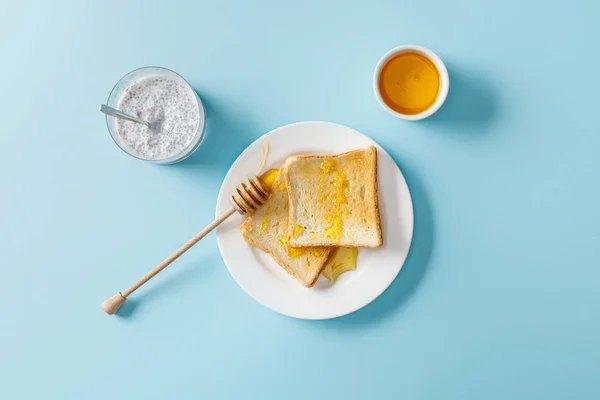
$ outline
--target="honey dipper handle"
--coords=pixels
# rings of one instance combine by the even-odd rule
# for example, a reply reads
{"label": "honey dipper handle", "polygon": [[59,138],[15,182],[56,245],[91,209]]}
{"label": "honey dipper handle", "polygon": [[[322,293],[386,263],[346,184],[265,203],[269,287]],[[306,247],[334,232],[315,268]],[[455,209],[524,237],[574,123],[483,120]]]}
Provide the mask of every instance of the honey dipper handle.
{"label": "honey dipper handle", "polygon": [[135,283],[121,293],[123,297],[127,297],[145,283],[161,271],[194,245],[235,212],[235,208],[231,207],[230,208],[202,230],[162,262],[147,273]]}
{"label": "honey dipper handle", "polygon": [[120,292],[106,300],[102,304],[103,310],[109,314],[114,314],[123,303],[128,296],[160,272],[214,229],[229,217],[237,210],[232,206],[177,250],[163,261],[148,272],[142,277],[128,288],[122,292]]}

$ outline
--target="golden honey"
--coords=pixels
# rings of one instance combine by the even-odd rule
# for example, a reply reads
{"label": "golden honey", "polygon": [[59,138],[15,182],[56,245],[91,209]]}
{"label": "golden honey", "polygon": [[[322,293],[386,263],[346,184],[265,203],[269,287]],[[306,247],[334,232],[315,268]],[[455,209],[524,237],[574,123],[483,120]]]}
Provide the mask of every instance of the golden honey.
{"label": "golden honey", "polygon": [[343,173],[335,168],[335,161],[330,159],[326,159],[321,162],[320,171],[327,176],[330,189],[321,194],[322,201],[325,202],[331,199],[333,204],[332,212],[325,215],[322,222],[325,226],[322,233],[323,238],[338,239],[342,236],[342,209],[341,205],[346,202],[345,190],[348,186],[348,181]]}
{"label": "golden honey", "polygon": [[332,159],[324,159],[320,164],[320,171],[323,173],[329,173],[331,170],[335,165],[335,161]]}
{"label": "golden honey", "polygon": [[303,254],[304,254],[304,250],[300,248],[298,248],[292,247],[288,245],[289,240],[287,236],[283,236],[279,238],[280,243],[288,248],[287,249],[288,256],[292,258],[297,257]]}
{"label": "golden honey", "polygon": [[378,78],[378,89],[385,104],[393,110],[401,114],[410,115],[420,114],[433,106],[439,94],[441,86],[440,73],[432,61],[422,53],[417,51],[404,51],[393,56],[384,63]]}
{"label": "golden honey", "polygon": [[274,182],[277,176],[278,170],[279,169],[270,169],[264,173],[260,176],[260,180],[266,185],[270,188],[272,188]]}
{"label": "golden honey", "polygon": [[268,206],[267,207],[261,221],[259,229],[259,233],[261,233],[261,234],[265,232],[268,226],[268,220],[271,212],[271,208],[272,207]]}
{"label": "golden honey", "polygon": [[302,232],[304,228],[300,225],[298,224],[294,224],[292,228],[292,237],[295,238],[299,236]]}
{"label": "golden honey", "polygon": [[334,283],[341,274],[348,271],[355,270],[356,267],[358,248],[340,247],[332,251],[332,254],[328,260],[325,267],[322,272],[322,275],[326,277],[330,283]]}
{"label": "golden honey", "polygon": [[269,145],[268,141],[264,140],[263,142],[262,151],[262,157],[260,162],[257,168],[257,170],[256,174],[259,174],[262,169],[263,168],[266,161],[269,150]]}

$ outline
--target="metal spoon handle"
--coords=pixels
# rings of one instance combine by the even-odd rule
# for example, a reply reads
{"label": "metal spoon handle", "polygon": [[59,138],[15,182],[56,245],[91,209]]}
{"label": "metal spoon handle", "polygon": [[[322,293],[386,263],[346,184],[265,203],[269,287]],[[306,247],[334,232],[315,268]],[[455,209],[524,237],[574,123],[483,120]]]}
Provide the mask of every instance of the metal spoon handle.
{"label": "metal spoon handle", "polygon": [[120,111],[114,108],[108,106],[104,104],[101,104],[100,111],[106,114],[114,117],[123,119],[138,123],[145,125],[149,128],[151,127],[151,124],[148,122]]}

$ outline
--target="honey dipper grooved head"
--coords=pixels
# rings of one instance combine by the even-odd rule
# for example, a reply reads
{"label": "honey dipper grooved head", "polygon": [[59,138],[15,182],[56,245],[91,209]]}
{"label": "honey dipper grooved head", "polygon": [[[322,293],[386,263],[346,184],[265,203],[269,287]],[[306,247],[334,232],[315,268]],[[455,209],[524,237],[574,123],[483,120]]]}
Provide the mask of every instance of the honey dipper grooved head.
{"label": "honey dipper grooved head", "polygon": [[263,183],[261,181],[259,177],[255,176],[251,179],[247,179],[237,187],[230,201],[238,212],[243,215],[249,212],[252,212],[264,204],[271,190]]}

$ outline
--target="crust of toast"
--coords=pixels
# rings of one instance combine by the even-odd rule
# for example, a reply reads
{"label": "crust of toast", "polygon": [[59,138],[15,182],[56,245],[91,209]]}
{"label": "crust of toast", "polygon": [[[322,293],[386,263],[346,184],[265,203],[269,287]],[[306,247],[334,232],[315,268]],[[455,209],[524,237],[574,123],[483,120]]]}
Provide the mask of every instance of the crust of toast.
{"label": "crust of toast", "polygon": [[266,253],[270,255],[276,262],[279,265],[288,273],[298,280],[304,286],[308,288],[313,287],[321,273],[326,265],[330,255],[327,256],[315,275],[312,279],[308,284],[304,284],[300,276],[292,269],[275,254],[265,247],[261,245],[261,243],[245,236],[244,235],[244,240],[250,245],[257,248]]}

